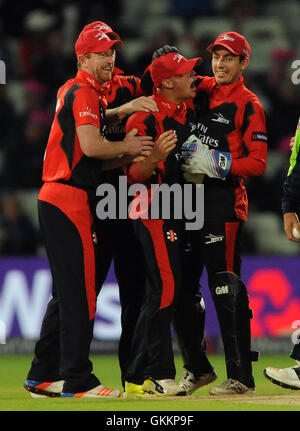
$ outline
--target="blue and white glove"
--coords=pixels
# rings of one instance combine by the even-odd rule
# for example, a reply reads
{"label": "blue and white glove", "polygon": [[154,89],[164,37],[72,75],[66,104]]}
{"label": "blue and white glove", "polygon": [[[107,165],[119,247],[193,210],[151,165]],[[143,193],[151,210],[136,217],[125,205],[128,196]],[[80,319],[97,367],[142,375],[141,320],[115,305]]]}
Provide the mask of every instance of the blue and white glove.
{"label": "blue and white glove", "polygon": [[226,180],[225,179],[230,170],[232,158],[231,154],[227,152],[211,149],[213,150],[208,149],[207,146],[201,143],[198,138],[192,139],[190,137],[188,142],[185,142],[182,146],[182,155],[186,163],[182,165],[182,170],[187,173],[192,174],[205,174],[211,178]]}

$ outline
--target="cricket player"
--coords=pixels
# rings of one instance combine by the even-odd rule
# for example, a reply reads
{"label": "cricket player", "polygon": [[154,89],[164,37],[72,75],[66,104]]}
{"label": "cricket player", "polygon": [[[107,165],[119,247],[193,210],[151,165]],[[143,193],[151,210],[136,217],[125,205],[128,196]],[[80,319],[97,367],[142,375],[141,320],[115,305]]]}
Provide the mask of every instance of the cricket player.
{"label": "cricket player", "polygon": [[[120,176],[127,185],[127,180],[121,167],[115,169],[114,164],[109,167],[108,162],[102,177],[104,182],[113,186],[116,194],[117,209],[117,219],[95,219],[95,226],[97,237],[100,238],[97,263],[98,271],[98,282],[97,291],[101,289],[112,263],[118,284],[121,309],[121,333],[118,352],[122,384],[126,385],[124,379],[129,359],[131,342],[145,292],[145,264],[143,251],[134,231],[132,219],[119,219],[119,201],[120,195],[119,182]],[[111,65],[110,73],[100,89],[102,96],[107,100],[107,109],[110,113],[124,105],[127,110],[127,115],[119,122],[111,125],[105,124],[103,130],[105,137],[111,141],[118,141],[123,140],[126,134],[126,122],[130,114],[137,111],[149,112],[158,110],[156,104],[152,98],[145,96],[140,86],[140,78],[132,75],[125,75],[123,71],[117,68],[114,61]],[[93,21],[85,26],[82,31],[87,31],[91,29],[97,29],[107,35],[111,40],[117,40],[121,38],[107,23],[100,21]]]}
{"label": "cricket player", "polygon": [[[204,113],[199,111],[197,128],[194,134],[194,142],[185,144],[183,153],[187,163],[182,168],[189,174],[204,174],[204,225],[201,230],[193,232],[191,236],[191,254],[185,280],[190,289],[196,293],[199,287],[199,281],[205,265],[207,271],[209,286],[214,302],[219,322],[224,347],[227,375],[227,380],[220,385],[211,387],[210,395],[218,395],[254,393],[255,385],[251,362],[258,359],[257,352],[251,352],[251,341],[250,320],[252,316],[246,287],[241,278],[241,256],[240,249],[243,224],[247,221],[248,205],[247,194],[243,178],[262,175],[266,168],[267,152],[267,136],[264,110],[257,96],[245,87],[242,75],[248,65],[250,57],[250,46],[245,37],[238,33],[230,31],[219,35],[207,49],[212,54],[212,63],[213,77],[199,77],[198,91],[206,91],[209,97],[209,109]],[[176,318],[176,330],[183,339],[189,334],[194,326],[185,317],[196,303],[189,302],[182,299]],[[180,383],[190,394],[197,388],[199,376],[194,374],[191,364],[187,363],[187,374]],[[222,150],[222,161],[215,156],[208,156],[208,151]],[[186,351],[193,352],[193,345],[192,341],[184,343]]]}
{"label": "cricket player", "polygon": [[[284,228],[287,238],[291,241],[296,242],[300,241],[299,206],[300,208],[300,164],[299,160],[300,154],[300,116],[298,123],[293,144],[293,148],[290,160],[290,166],[283,186],[282,209],[283,214]],[[285,388],[300,390],[300,348],[299,339],[293,347],[290,357],[296,360],[297,364],[296,366],[280,369],[281,368],[267,367],[264,371],[265,377],[275,384],[277,384]]]}
{"label": "cricket player", "polygon": [[[132,358],[126,377],[125,396],[147,396],[147,394],[166,395],[185,395],[186,391],[179,387],[175,379],[176,372],[172,347],[171,326],[174,314],[174,309],[179,293],[183,288],[183,279],[182,264],[184,257],[185,235],[183,219],[179,220],[173,216],[174,207],[171,203],[169,219],[160,214],[158,219],[141,216],[137,217],[135,224],[136,231],[146,255],[147,287],[146,296],[136,330],[132,351]],[[167,51],[153,60],[150,69],[154,87],[153,98],[157,104],[160,112],[146,113],[135,113],[128,121],[126,127],[127,131],[137,128],[140,136],[150,136],[154,139],[167,133],[165,142],[155,142],[153,153],[143,160],[129,165],[126,171],[129,183],[145,183],[148,188],[146,199],[150,214],[155,201],[155,191],[153,195],[151,185],[156,184],[171,185],[175,184],[183,185],[184,181],[181,169],[181,146],[189,137],[195,125],[196,116],[192,100],[195,98],[197,91],[194,68],[201,59],[197,58],[188,60],[168,47]],[[213,368],[207,359],[200,343],[195,343],[194,347],[206,364],[208,372],[212,372]]]}
{"label": "cricket player", "polygon": [[[102,137],[106,104],[100,90],[109,75],[116,54],[115,50],[123,46],[122,41],[109,39],[105,34],[95,28],[80,34],[75,44],[75,49],[78,65],[77,75],[68,81],[58,90],[56,112],[46,148],[43,169],[43,185],[38,196],[38,205],[39,219],[49,261],[53,280],[53,296],[49,303],[43,320],[40,338],[36,344],[34,357],[24,387],[34,395],[49,396],[99,398],[120,397],[120,390],[106,388],[92,372],[92,364],[89,358],[90,344],[92,340],[97,296],[97,275],[96,271],[97,247],[94,224],[95,220],[95,190],[101,181],[102,169],[106,159],[113,159],[117,161],[125,157],[148,156],[152,150],[151,138],[134,136],[135,130],[122,141],[111,142]],[[119,115],[117,111],[112,114],[113,120]],[[120,110],[120,119],[125,112]]]}

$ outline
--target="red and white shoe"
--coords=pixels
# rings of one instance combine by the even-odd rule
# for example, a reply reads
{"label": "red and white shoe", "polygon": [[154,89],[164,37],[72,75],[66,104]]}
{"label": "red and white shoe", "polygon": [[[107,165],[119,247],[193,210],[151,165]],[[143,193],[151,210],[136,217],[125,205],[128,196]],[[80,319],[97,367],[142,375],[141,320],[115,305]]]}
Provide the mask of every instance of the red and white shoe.
{"label": "red and white shoe", "polygon": [[43,382],[31,380],[26,380],[24,384],[24,388],[28,391],[29,391],[32,397],[34,398],[55,397],[59,397],[61,394],[63,388],[64,380],[57,381],[51,382]]}
{"label": "red and white shoe", "polygon": [[79,398],[121,398],[121,392],[117,389],[111,389],[104,386],[100,384],[96,387],[84,392],[76,393],[71,393],[63,392],[59,395],[62,397]]}

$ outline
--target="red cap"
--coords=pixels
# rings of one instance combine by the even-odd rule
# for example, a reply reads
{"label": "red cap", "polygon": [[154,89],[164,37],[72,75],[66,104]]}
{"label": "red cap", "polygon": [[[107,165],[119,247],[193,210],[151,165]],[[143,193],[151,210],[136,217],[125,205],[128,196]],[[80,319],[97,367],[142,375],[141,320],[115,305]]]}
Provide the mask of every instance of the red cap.
{"label": "red cap", "polygon": [[167,79],[173,76],[183,75],[193,70],[197,64],[203,61],[200,57],[192,59],[187,59],[180,54],[175,52],[172,52],[161,56],[154,59],[149,68],[150,69],[151,77],[154,83],[155,87],[158,87],[164,79]]}
{"label": "red cap", "polygon": [[211,52],[214,47],[218,45],[224,47],[232,53],[236,55],[241,55],[248,59],[249,58],[251,49],[249,44],[245,37],[240,34],[236,32],[227,32],[219,35],[213,44],[209,45],[206,49]]}
{"label": "red cap", "polygon": [[85,26],[82,31],[87,31],[92,29],[96,29],[106,34],[110,37],[114,39],[121,39],[118,33],[114,32],[113,29],[104,22],[100,21],[93,21]]}
{"label": "red cap", "polygon": [[115,49],[119,49],[123,47],[123,42],[120,40],[111,40],[107,35],[100,31],[96,29],[90,29],[92,30],[82,31],[80,34],[75,44],[75,50],[77,57],[82,54],[86,54],[90,52],[95,53],[99,53],[104,52],[111,48]]}

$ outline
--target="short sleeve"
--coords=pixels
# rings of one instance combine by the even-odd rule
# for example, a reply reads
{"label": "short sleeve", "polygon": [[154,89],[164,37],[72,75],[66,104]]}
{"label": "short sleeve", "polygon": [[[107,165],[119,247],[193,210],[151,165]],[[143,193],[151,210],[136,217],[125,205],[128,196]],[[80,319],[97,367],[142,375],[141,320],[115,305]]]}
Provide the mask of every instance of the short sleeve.
{"label": "short sleeve", "polygon": [[75,91],[75,98],[72,109],[75,121],[75,127],[86,124],[91,124],[96,126],[99,130],[101,125],[100,120],[99,96],[91,87],[84,86]]}

